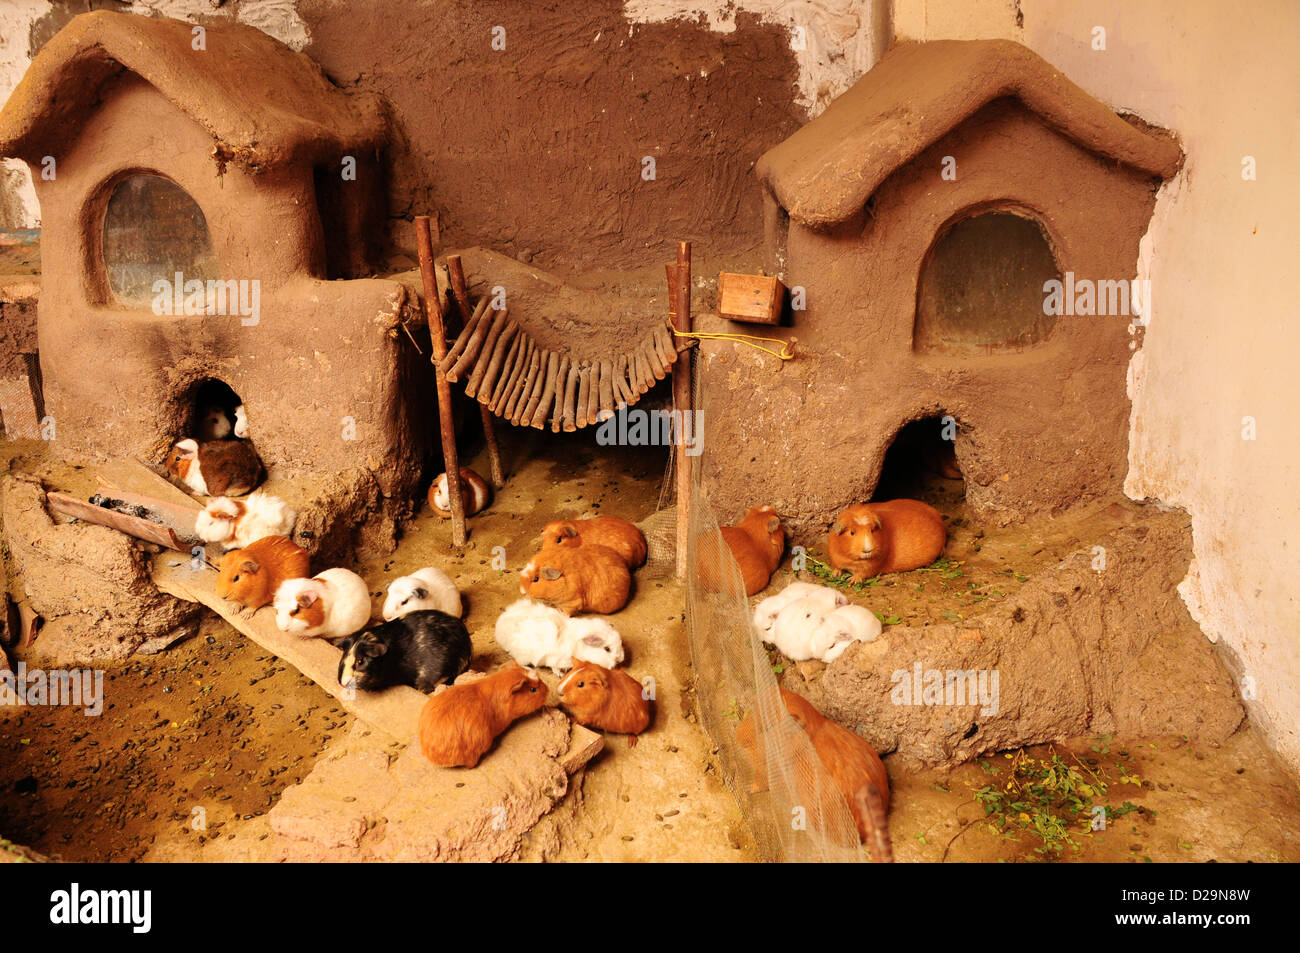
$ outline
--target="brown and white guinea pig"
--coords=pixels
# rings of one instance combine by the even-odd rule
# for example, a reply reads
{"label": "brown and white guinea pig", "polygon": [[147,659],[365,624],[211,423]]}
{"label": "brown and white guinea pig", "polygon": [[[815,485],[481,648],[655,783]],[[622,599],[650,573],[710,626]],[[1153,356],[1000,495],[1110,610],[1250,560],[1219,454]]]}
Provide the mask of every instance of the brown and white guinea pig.
{"label": "brown and white guinea pig", "polygon": [[890,796],[889,780],[885,767],[873,747],[857,734],[825,717],[813,706],[800,696],[782,689],[781,695],[787,709],[796,722],[809,736],[817,755],[850,807],[861,839],[877,862],[891,862],[893,858],[886,819]]}
{"label": "brown and white guinea pig", "polygon": [[724,540],[740,567],[747,595],[753,595],[766,588],[784,553],[785,535],[774,506],[765,505],[749,509],[743,519],[736,526],[723,526],[720,530]]}
{"label": "brown and white guinea pig", "polygon": [[523,595],[550,605],[569,615],[579,612],[607,614],[617,612],[625,606],[630,594],[631,578],[627,565],[617,553],[605,546],[590,544],[579,539],[571,541],[577,545],[544,548],[522,569],[520,589]]}
{"label": "brown and white guinea pig", "polygon": [[277,626],[282,631],[304,637],[317,637],[332,640],[342,639],[364,628],[370,620],[371,602],[368,584],[354,572],[341,568],[331,568],[311,578],[290,578],[280,585],[273,597]]}
{"label": "brown and white guinea pig", "polygon": [[431,696],[423,707],[419,722],[419,736],[422,751],[429,761],[440,767],[475,767],[492,746],[496,738],[516,720],[537,711],[544,705],[548,692],[547,686],[534,674],[512,663],[494,674],[470,683],[451,686]]}
{"label": "brown and white guinea pig", "polygon": [[547,524],[542,530],[542,549],[557,546],[575,545],[577,540],[605,546],[617,553],[625,562],[630,570],[636,570],[645,564],[647,556],[647,545],[644,535],[633,523],[617,517],[601,516],[587,519],[554,521]]}
{"label": "brown and white guinea pig", "polygon": [[828,547],[831,566],[837,570],[849,570],[854,581],[861,581],[884,573],[909,571],[929,565],[943,552],[946,542],[946,531],[939,511],[921,501],[909,499],[898,499],[879,503],[862,503],[851,505],[838,515],[829,532]]}
{"label": "brown and white guinea pig", "polygon": [[285,536],[266,536],[241,549],[230,550],[222,559],[216,589],[218,595],[238,604],[250,612],[272,603],[275,594],[282,583],[288,580],[307,576],[309,571],[308,553]]}
{"label": "brown and white guinea pig", "polygon": [[562,705],[579,724],[605,731],[628,735],[628,748],[636,745],[639,734],[649,726],[651,717],[649,700],[645,698],[642,684],[620,669],[610,669],[573,657],[573,669],[559,684]]}
{"label": "brown and white guinea pig", "polygon": [[[469,467],[460,467],[462,499],[466,517],[471,516],[486,508],[491,499],[491,491],[485,480]],[[447,475],[444,471],[431,485],[428,492],[428,504],[443,518],[451,518],[450,501],[447,483]]]}
{"label": "brown and white guinea pig", "polygon": [[220,543],[226,550],[241,547],[267,536],[291,536],[297,513],[282,500],[259,491],[255,491],[242,500],[220,497],[211,498],[203,510],[198,513],[195,527],[197,535],[205,542]]}
{"label": "brown and white guinea pig", "polygon": [[166,459],[166,469],[197,494],[204,496],[242,496],[254,490],[260,482],[263,474],[262,462],[251,443],[241,440],[219,440],[200,443],[192,438],[176,442]]}

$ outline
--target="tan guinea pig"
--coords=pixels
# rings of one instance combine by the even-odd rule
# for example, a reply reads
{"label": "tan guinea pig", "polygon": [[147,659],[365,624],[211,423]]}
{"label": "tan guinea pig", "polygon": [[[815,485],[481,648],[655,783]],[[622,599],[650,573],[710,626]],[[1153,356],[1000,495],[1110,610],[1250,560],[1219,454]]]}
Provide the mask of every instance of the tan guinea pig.
{"label": "tan guinea pig", "polygon": [[229,551],[222,559],[215,589],[218,595],[240,605],[249,613],[272,603],[276,591],[284,581],[309,576],[309,560],[307,552],[284,536],[268,536],[258,540],[243,548]]}
{"label": "tan guinea pig", "polygon": [[624,671],[607,668],[573,657],[573,670],[560,683],[561,703],[579,724],[605,731],[628,735],[628,747],[636,746],[637,736],[649,726],[651,718],[650,703],[645,697],[642,685]]}
{"label": "tan guinea pig", "polygon": [[[485,480],[474,471],[467,467],[461,467],[459,471],[461,478],[462,502],[467,517],[474,515],[487,507],[491,499],[491,491]],[[444,471],[431,485],[428,492],[428,503],[438,515],[444,518],[451,518],[450,501],[447,483],[447,475]]]}
{"label": "tan guinea pig", "polygon": [[514,662],[492,675],[466,684],[451,686],[431,696],[422,709],[419,721],[419,737],[422,751],[430,762],[441,767],[475,767],[492,746],[496,738],[516,720],[540,709],[547,699],[548,687],[535,676]]}
{"label": "tan guinea pig", "polygon": [[939,512],[921,500],[897,499],[887,502],[853,504],[838,515],[829,532],[828,547],[831,565],[837,570],[848,570],[857,582],[885,573],[910,571],[930,564],[941,555],[946,544],[946,530]]}
{"label": "tan guinea pig", "polygon": [[631,577],[626,564],[614,551],[604,546],[586,543],[579,539],[572,545],[544,548],[521,571],[521,593],[525,596],[551,605],[568,615],[578,612],[607,614],[617,612],[625,606],[630,595]]}
{"label": "tan guinea pig", "polygon": [[167,470],[195,493],[202,496],[241,496],[254,490],[261,481],[264,466],[251,443],[241,440],[220,440],[201,443],[193,439],[185,439],[176,443],[168,454],[165,463]]}
{"label": "tan guinea pig", "polygon": [[574,545],[576,540],[606,546],[618,554],[626,563],[630,570],[635,570],[643,566],[647,558],[647,545],[644,535],[633,523],[617,517],[602,516],[587,519],[554,521],[547,524],[542,531],[542,547]]}
{"label": "tan guinea pig", "polygon": [[774,507],[766,505],[751,508],[737,526],[721,526],[721,535],[740,567],[747,595],[755,595],[767,586],[783,555],[785,539],[779,518]]}

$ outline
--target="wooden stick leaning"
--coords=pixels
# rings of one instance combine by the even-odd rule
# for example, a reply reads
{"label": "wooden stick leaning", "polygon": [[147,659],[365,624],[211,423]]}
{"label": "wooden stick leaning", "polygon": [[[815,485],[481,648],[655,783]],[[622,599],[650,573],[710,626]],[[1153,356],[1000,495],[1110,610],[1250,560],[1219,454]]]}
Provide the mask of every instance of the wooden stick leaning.
{"label": "wooden stick leaning", "polygon": [[[448,487],[449,504],[452,515],[452,543],[459,549],[468,541],[452,409],[450,384],[439,367],[447,352],[444,318],[434,270],[434,257],[429,216],[417,216],[415,220],[419,261],[424,291],[423,302],[433,348],[432,360],[435,367],[440,433]],[[487,304],[485,298],[480,304],[484,310]]]}
{"label": "wooden stick leaning", "polygon": [[603,421],[614,414],[615,402],[613,391],[613,371],[611,362],[607,359],[602,359],[600,365],[599,402],[598,421]]}
{"label": "wooden stick leaning", "polygon": [[[442,357],[434,359],[439,370],[445,373],[450,370],[452,366],[464,350],[487,310],[488,298],[481,299],[456,340],[448,351],[445,341],[445,323],[443,327]],[[441,301],[436,292],[436,278],[431,278],[435,283],[435,300],[440,313]]]}
{"label": "wooden stick leaning", "polygon": [[[495,350],[498,341],[509,323],[508,312],[504,311],[495,312],[491,319],[484,323],[489,327],[483,340],[481,349],[470,362],[471,366],[463,369],[467,372],[465,391],[467,397],[475,398],[485,374],[492,354]],[[463,354],[462,360],[466,360]]]}
{"label": "wooden stick leaning", "polygon": [[566,352],[562,355],[557,372],[551,426],[552,433],[557,433],[561,430],[563,418],[565,385],[568,379],[568,371],[571,361],[570,355]]}
{"label": "wooden stick leaning", "polygon": [[[676,569],[678,579],[684,580],[687,570],[688,531],[691,514],[691,456],[687,455],[683,446],[676,446],[674,450],[677,473]],[[680,332],[692,331],[691,306],[691,243],[683,241],[678,244],[675,274],[677,292],[673,317],[673,327]],[[673,364],[672,379],[673,409],[680,412],[682,425],[678,435],[684,435],[687,429],[686,420],[692,411],[691,361],[689,357]]]}
{"label": "wooden stick leaning", "polygon": [[[489,458],[490,475],[494,486],[498,489],[504,488],[504,472],[492,414],[480,399],[480,417]],[[463,320],[470,314],[468,291],[460,255],[451,255],[447,257],[448,279],[455,302]],[[490,388],[491,384],[484,384],[481,380],[475,382],[475,388],[483,387]],[[468,396],[475,396],[472,392]]]}
{"label": "wooden stick leaning", "polygon": [[596,423],[599,407],[599,364],[596,360],[590,363],[590,372],[586,419],[587,426]]}
{"label": "wooden stick leaning", "polygon": [[452,366],[447,374],[449,382],[456,383],[472,368],[487,337],[493,327],[501,323],[506,318],[505,313],[488,309],[476,325],[464,350]]}
{"label": "wooden stick leaning", "polygon": [[576,430],[576,396],[579,385],[579,372],[578,363],[575,359],[570,362],[567,379],[564,390],[564,399],[562,417],[562,429],[566,432],[572,432]]}

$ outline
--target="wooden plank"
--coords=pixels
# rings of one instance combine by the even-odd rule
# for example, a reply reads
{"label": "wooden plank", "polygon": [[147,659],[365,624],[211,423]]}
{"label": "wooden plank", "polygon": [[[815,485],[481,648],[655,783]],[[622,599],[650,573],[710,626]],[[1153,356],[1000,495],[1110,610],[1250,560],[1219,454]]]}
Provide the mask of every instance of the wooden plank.
{"label": "wooden plank", "polygon": [[245,619],[238,607],[217,596],[214,587],[217,574],[214,570],[192,570],[187,559],[174,566],[175,556],[164,552],[153,559],[152,578],[160,590],[175,597],[205,605],[258,645],[292,665],[335,698],[344,709],[403,743],[410,743],[417,734],[419,715],[427,697],[411,687],[397,686],[378,693],[347,692],[338,684],[337,675],[341,651],[325,640],[284,633],[276,627],[274,613],[268,606]]}
{"label": "wooden plank", "polygon": [[86,522],[107,527],[145,541],[188,554],[190,547],[179,539],[175,531],[168,527],[142,518],[97,506],[86,501],[58,491],[49,491],[46,495],[47,505],[52,512],[76,518]]}

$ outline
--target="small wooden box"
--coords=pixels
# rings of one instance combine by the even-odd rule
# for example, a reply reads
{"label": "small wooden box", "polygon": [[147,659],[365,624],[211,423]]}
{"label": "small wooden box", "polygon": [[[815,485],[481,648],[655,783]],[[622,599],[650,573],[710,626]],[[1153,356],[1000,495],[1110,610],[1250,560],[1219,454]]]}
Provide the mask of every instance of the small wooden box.
{"label": "small wooden box", "polygon": [[770,325],[779,324],[783,312],[786,289],[778,278],[760,275],[735,274],[723,272],[719,274],[719,315],[729,320]]}

